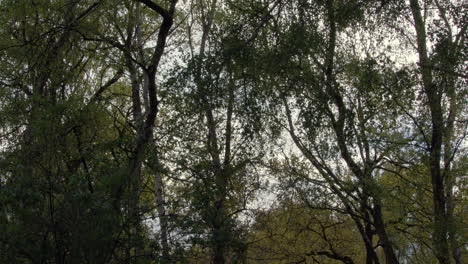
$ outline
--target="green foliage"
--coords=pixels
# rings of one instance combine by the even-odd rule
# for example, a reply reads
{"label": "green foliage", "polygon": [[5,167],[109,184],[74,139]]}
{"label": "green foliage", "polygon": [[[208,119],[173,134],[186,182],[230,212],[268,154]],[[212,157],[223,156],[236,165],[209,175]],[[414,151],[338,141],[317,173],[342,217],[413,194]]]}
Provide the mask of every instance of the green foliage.
{"label": "green foliage", "polygon": [[[226,1],[218,0],[179,1],[167,42],[160,39],[172,1],[125,1],[0,0],[0,263],[224,263],[374,263],[373,255],[383,263],[391,247],[399,263],[441,263],[435,234],[442,222],[436,219],[435,190],[442,193],[445,236],[455,261],[466,260],[466,100],[466,17],[462,1],[410,1],[423,6],[427,60],[415,64],[415,58],[423,53],[420,27],[413,31],[415,10],[405,1],[324,0],[263,1],[257,0]],[[440,187],[431,176],[435,159],[441,167]],[[156,122],[143,123],[154,109]],[[164,49],[159,65],[153,64]]]}
{"label": "green foliage", "polygon": [[350,219],[341,215],[328,211],[314,210],[299,204],[289,203],[281,203],[278,208],[274,208],[265,212],[259,212],[253,227],[250,239],[256,242],[250,247],[247,259],[249,259],[248,263],[289,263],[293,262],[314,263],[342,263],[341,261],[327,256],[326,253],[334,254],[352,259],[357,263],[364,261],[362,252],[364,251],[359,240],[359,236]]}

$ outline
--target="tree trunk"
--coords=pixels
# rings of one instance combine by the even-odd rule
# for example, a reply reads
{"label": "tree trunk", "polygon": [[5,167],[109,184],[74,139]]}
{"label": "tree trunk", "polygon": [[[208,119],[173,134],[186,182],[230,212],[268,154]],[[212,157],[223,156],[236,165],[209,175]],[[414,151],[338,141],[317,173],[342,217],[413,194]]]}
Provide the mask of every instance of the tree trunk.
{"label": "tree trunk", "polygon": [[155,178],[155,194],[156,206],[158,214],[160,225],[162,253],[162,263],[169,263],[170,259],[170,252],[168,238],[168,224],[165,207],[165,203],[163,189],[163,184],[161,172],[160,170],[161,168],[157,154],[155,154],[155,162],[154,160],[155,166],[154,170]]}
{"label": "tree trunk", "polygon": [[[142,250],[141,239],[141,229],[140,208],[139,204],[141,183],[141,164],[132,159],[130,164],[131,168],[131,172],[128,179],[129,189],[130,193],[129,197],[128,210],[129,220],[131,224],[129,227],[129,236],[130,243],[129,247],[135,249],[134,255],[138,256]],[[132,108],[134,123],[137,131],[136,132],[137,137],[141,135],[143,127],[142,118],[142,113],[140,95],[140,90],[141,84],[139,81],[138,73],[133,64],[130,58],[127,58],[127,66],[129,70],[132,87]],[[136,150],[137,153],[140,150]]]}
{"label": "tree trunk", "polygon": [[[156,74],[166,46],[166,42],[171,28],[173,24],[173,17],[177,0],[172,0],[168,9],[163,8],[154,2],[149,0],[133,0],[136,2],[140,2],[160,15],[163,19],[159,29],[156,44],[150,62],[146,67],[140,66],[142,73],[145,77],[145,85],[147,85],[147,92],[148,108],[143,118],[141,111],[140,86],[138,82],[138,91],[132,84],[132,97],[134,109],[134,113],[137,124],[137,133],[135,141],[135,145],[133,153],[129,163],[129,174],[132,181],[139,182],[140,175],[140,171],[149,143],[151,142],[155,121],[159,110],[158,105],[159,103],[157,95]],[[135,116],[139,113],[140,117]],[[137,33],[137,42],[138,40],[138,31]],[[139,44],[141,49],[141,42]]]}
{"label": "tree trunk", "polygon": [[393,249],[393,246],[387,234],[384,221],[383,222],[382,210],[380,202],[378,198],[374,198],[374,208],[372,209],[374,221],[374,225],[378,236],[380,240],[381,245],[383,248],[385,255],[385,264],[397,264],[399,263]]}
{"label": "tree trunk", "polygon": [[[455,176],[451,171],[454,152],[453,146],[455,125],[455,120],[458,115],[459,107],[457,102],[456,85],[456,77],[449,74],[446,78],[445,88],[449,102],[449,110],[447,118],[444,136],[443,140],[444,140],[444,171],[446,199],[446,205],[447,209],[446,211],[447,217],[449,246],[454,260],[456,264],[462,264],[461,254],[459,245],[457,241],[457,233],[455,227],[454,210],[453,189],[455,185]],[[455,62],[453,57],[448,58],[446,63],[449,72],[455,72]],[[450,54],[455,57],[457,48],[451,39],[450,44],[448,48],[450,48]]]}
{"label": "tree trunk", "polygon": [[[214,169],[215,194],[215,214],[212,220],[212,245],[213,257],[212,262],[215,264],[222,264],[226,263],[226,254],[229,247],[228,243],[230,239],[230,231],[226,229],[226,221],[228,217],[225,206],[226,190],[229,176],[228,171],[230,160],[231,124],[233,99],[230,92],[229,104],[227,114],[225,153],[223,162],[221,162],[220,146],[218,140],[217,130],[212,107],[207,97],[206,91],[201,82],[201,67],[196,72],[195,80],[200,98],[204,108],[205,116],[207,120],[208,138],[206,143],[207,149],[211,157],[211,162]],[[203,28],[199,50],[199,55],[203,60],[209,35],[211,31],[215,9],[217,4],[217,0],[211,0],[207,9],[206,16],[203,16],[202,27]]]}
{"label": "tree trunk", "polygon": [[369,197],[365,197],[361,203],[361,211],[363,212],[364,218],[365,224],[364,222],[365,231],[361,236],[365,237],[366,257],[366,264],[379,264],[379,260],[377,256],[374,248],[372,243],[375,232],[372,227],[370,216],[368,212],[368,206],[366,203]]}
{"label": "tree trunk", "polygon": [[413,16],[417,40],[417,47],[424,90],[427,97],[431,116],[432,136],[429,148],[429,165],[432,185],[433,197],[434,226],[433,237],[434,252],[440,264],[450,264],[450,259],[448,240],[448,235],[446,206],[445,185],[440,164],[444,129],[443,116],[441,103],[442,93],[433,82],[431,62],[428,57],[425,24],[421,14],[421,10],[418,0],[410,0],[410,6]]}
{"label": "tree trunk", "polygon": [[[335,80],[334,65],[337,31],[335,13],[334,0],[327,0],[326,4],[327,12],[327,16],[329,24],[329,40],[325,62],[325,88],[335,105],[338,111],[337,118],[333,113],[333,111],[329,111],[333,126],[337,139],[341,155],[349,168],[359,180],[365,192],[370,193],[363,198],[365,203],[368,196],[372,197],[374,201],[374,208],[372,209],[373,223],[376,229],[377,234],[382,243],[386,259],[386,264],[397,264],[399,263],[393,249],[393,245],[390,241],[386,232],[378,196],[372,191],[373,187],[365,183],[372,181],[371,169],[364,165],[364,168],[360,167],[354,160],[348,149],[345,133],[345,124],[349,116],[349,112],[345,104],[342,96],[334,84]],[[369,161],[365,160],[365,164],[370,163]],[[366,261],[370,261],[369,257]]]}

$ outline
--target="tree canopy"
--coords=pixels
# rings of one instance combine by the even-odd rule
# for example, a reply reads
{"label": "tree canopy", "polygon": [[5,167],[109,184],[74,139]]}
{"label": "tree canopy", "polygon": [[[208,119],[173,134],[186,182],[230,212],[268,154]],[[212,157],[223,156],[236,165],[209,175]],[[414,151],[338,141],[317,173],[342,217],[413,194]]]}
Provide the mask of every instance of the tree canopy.
{"label": "tree canopy", "polygon": [[467,262],[467,116],[467,4],[461,0],[236,0],[2,0],[0,6],[0,263],[45,264],[90,263],[141,264],[166,263],[340,263],[393,264],[416,263],[461,264]]}

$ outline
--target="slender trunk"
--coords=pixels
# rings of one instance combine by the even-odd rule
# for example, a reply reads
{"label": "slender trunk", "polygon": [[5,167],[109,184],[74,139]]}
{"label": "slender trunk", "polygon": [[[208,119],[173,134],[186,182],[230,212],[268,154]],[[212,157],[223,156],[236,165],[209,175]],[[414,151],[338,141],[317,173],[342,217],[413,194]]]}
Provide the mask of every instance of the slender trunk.
{"label": "slender trunk", "polygon": [[[159,110],[158,106],[159,102],[157,95],[156,74],[166,46],[166,42],[171,28],[173,24],[173,17],[177,0],[172,0],[170,6],[167,10],[152,1],[138,0],[134,2],[140,2],[160,15],[163,19],[162,23],[159,29],[156,44],[150,62],[146,67],[140,66],[143,76],[145,76],[145,85],[147,85],[147,92],[148,108],[144,116],[141,112],[140,83],[132,80],[132,97],[134,116],[137,125],[136,132],[135,146],[129,162],[129,174],[131,181],[136,183],[135,186],[138,187],[132,195],[135,203],[137,203],[139,195],[140,176],[140,172],[147,148],[152,139],[155,121]],[[133,33],[126,44],[127,47],[130,47],[133,36]],[[139,215],[136,217],[137,223],[137,234],[139,231],[138,227],[140,223]],[[134,65],[130,58],[126,57],[132,66]],[[136,28],[138,32],[140,26],[131,25]],[[141,41],[137,31],[137,41]],[[136,69],[134,78],[138,77]],[[137,14],[137,19],[139,19],[140,14]],[[136,248],[139,249],[139,241]],[[129,32],[133,32],[132,28]],[[139,214],[139,210],[135,209]],[[127,49],[126,54],[129,54]],[[141,49],[141,43],[139,43]]]}
{"label": "slender trunk", "polygon": [[234,99],[234,85],[231,80],[228,88],[229,90],[229,94],[227,112],[227,117],[225,135],[225,147],[224,160],[222,166],[219,158],[215,163],[219,165],[217,165],[215,184],[218,192],[218,197],[216,197],[216,218],[214,224],[213,234],[215,245],[213,263],[216,264],[224,264],[226,261],[226,252],[229,248],[228,242],[231,240],[231,232],[226,225],[226,221],[229,218],[225,206],[225,201],[227,194],[227,190],[228,180],[231,176],[230,168],[231,142],[232,119]]}
{"label": "slender trunk", "polygon": [[155,190],[156,208],[158,213],[158,217],[160,224],[161,239],[162,253],[162,263],[169,263],[170,259],[170,252],[168,238],[168,223],[166,213],[164,195],[163,190],[163,186],[162,175],[160,170],[160,166],[159,160],[156,153],[155,156],[154,166],[155,182]]}
{"label": "slender trunk", "polygon": [[[139,256],[143,248],[141,241],[141,236],[142,232],[141,228],[140,209],[139,203],[141,190],[141,163],[136,163],[128,179],[130,195],[128,208],[129,220],[131,223],[130,228],[134,227],[134,231],[130,230],[130,248],[134,247],[134,255]],[[140,85],[138,73],[134,67],[132,62],[128,59],[128,65],[132,87],[132,107],[134,123],[137,130],[137,138],[142,132],[142,113],[140,95]]]}
{"label": "slender trunk", "polygon": [[175,0],[171,1],[169,10],[166,10],[151,1],[135,0],[135,1],[144,3],[148,7],[152,9],[163,17],[163,21],[159,29],[156,45],[150,62],[147,67],[142,67],[142,73],[148,77],[148,89],[149,111],[145,113],[145,117],[142,121],[142,129],[137,132],[136,141],[133,155],[130,162],[130,174],[133,175],[141,165],[144,154],[149,141],[151,140],[155,121],[158,113],[158,107],[159,101],[157,95],[156,75],[162,56],[163,56],[169,32],[173,24],[173,17],[177,1]]}
{"label": "slender trunk", "polygon": [[215,217],[213,224],[213,240],[214,244],[213,253],[213,264],[224,264],[226,261],[226,254],[229,247],[230,235],[231,235],[230,231],[226,225],[226,220],[228,219],[227,212],[225,207],[225,203],[227,187],[229,175],[227,170],[221,168],[217,171],[215,176],[216,196],[215,208],[216,212]]}
{"label": "slender trunk", "polygon": [[366,255],[366,264],[378,264],[379,262],[378,257],[376,253],[374,248],[373,248],[372,244],[368,243],[367,241],[372,241],[373,234],[366,233],[367,238],[366,243],[365,241]]}
{"label": "slender trunk", "polygon": [[[453,144],[453,138],[455,126],[455,118],[458,114],[458,110],[457,97],[455,91],[456,80],[454,76],[448,76],[446,91],[449,99],[449,113],[447,119],[447,124],[445,129],[444,146],[444,175],[446,187],[446,201],[448,226],[449,226],[448,232],[449,246],[454,260],[456,264],[462,264],[461,254],[459,246],[457,242],[454,215],[454,211],[453,188],[455,184],[455,177],[451,170],[451,163],[454,155]],[[453,72],[455,67],[450,67],[450,71]]]}
{"label": "slender trunk", "polygon": [[368,205],[366,205],[366,201],[368,200],[368,197],[365,197],[361,203],[361,210],[363,214],[365,222],[364,228],[365,227],[364,233],[361,234],[364,238],[366,250],[366,264],[378,264],[379,262],[378,258],[375,251],[372,243],[374,235],[374,230],[373,230],[368,208]]}
{"label": "slender trunk", "polygon": [[385,255],[385,264],[395,264],[399,263],[393,249],[393,246],[387,234],[384,221],[383,220],[382,210],[380,202],[376,197],[374,203],[374,207],[372,210],[375,229],[378,236],[380,240],[381,245],[383,248]]}
{"label": "slender trunk", "polygon": [[[168,224],[165,207],[165,202],[164,198],[163,185],[162,175],[160,170],[161,166],[156,152],[154,158],[153,166],[155,166],[154,170],[155,182],[155,199],[156,207],[160,224],[161,237],[160,240],[162,248],[162,263],[169,263],[170,259],[170,252],[168,236]],[[143,100],[145,108],[145,113],[150,113],[149,94],[149,77],[147,72],[143,72]],[[143,46],[141,38],[141,33],[138,25],[136,33],[138,44],[140,48],[140,56],[143,60]],[[139,17],[139,9],[138,7],[137,12],[137,17]],[[153,136],[150,141],[154,141]],[[140,21],[137,19],[138,23]]]}
{"label": "slender trunk", "polygon": [[[134,256],[140,255],[143,248],[141,241],[141,236],[142,232],[141,227],[140,210],[139,206],[141,182],[141,174],[142,164],[135,159],[140,149],[135,149],[134,155],[130,161],[130,173],[128,174],[127,183],[129,190],[129,196],[127,208],[128,220],[129,224],[128,237],[129,242],[126,253],[129,260],[132,264],[134,260],[130,260],[131,256],[131,250],[134,249]],[[133,116],[133,122],[136,129],[136,137],[135,142],[137,143],[143,132],[143,121],[142,106],[140,96],[141,83],[140,73],[132,59],[128,53],[125,57],[130,77],[131,85],[132,112]],[[137,34],[139,27],[138,14],[134,13],[139,11],[134,9],[131,4],[129,11],[129,22],[127,26],[127,33],[128,35],[125,44],[127,51],[131,50],[133,41]],[[135,15],[137,19],[133,19]]]}
{"label": "slender trunk", "polygon": [[[455,226],[454,211],[454,204],[453,189],[455,185],[455,176],[451,171],[453,156],[455,155],[453,146],[455,125],[455,120],[458,115],[459,109],[456,91],[456,83],[457,79],[454,75],[448,74],[445,77],[445,88],[447,96],[449,102],[449,106],[444,136],[444,153],[443,157],[444,161],[444,173],[446,193],[446,204],[447,210],[446,210],[448,226],[448,233],[449,245],[453,259],[456,264],[462,264],[460,248],[457,239],[457,234]],[[458,48],[456,44],[452,39],[452,34],[450,34],[450,41],[448,46],[449,50],[449,55],[444,62],[449,72],[456,72],[456,60]],[[448,21],[445,17],[445,12],[437,0],[436,2],[438,7],[445,20]]]}
{"label": "slender trunk", "polygon": [[433,196],[434,227],[433,234],[433,242],[435,254],[440,264],[450,264],[450,259],[448,241],[447,237],[448,235],[446,206],[445,185],[444,180],[440,164],[442,148],[444,128],[441,101],[442,94],[433,82],[431,65],[431,61],[428,57],[425,24],[421,14],[421,10],[418,0],[410,0],[410,6],[413,16],[417,40],[417,47],[419,58],[420,68],[422,76],[424,90],[427,97],[431,116],[432,136],[429,148],[429,164],[431,177]]}
{"label": "slender trunk", "polygon": [[[225,156],[222,164],[220,155],[216,124],[211,104],[208,99],[205,88],[201,85],[201,68],[199,68],[195,77],[200,98],[205,108],[205,114],[207,121],[208,136],[207,143],[207,149],[211,156],[214,172],[216,193],[215,197],[215,214],[212,220],[212,244],[213,257],[212,262],[215,264],[222,264],[226,263],[226,254],[229,247],[228,242],[230,239],[230,231],[226,229],[226,221],[228,217],[225,206],[226,192],[229,174],[227,170],[230,160],[230,132],[231,126],[232,104],[231,102],[228,111],[226,134]],[[217,0],[212,0],[208,8],[207,12],[202,14],[203,23],[202,25],[203,29],[200,46],[199,53],[200,58],[203,59],[209,35],[210,34]]]}
{"label": "slender trunk", "polygon": [[[224,145],[225,145],[224,161],[221,167],[217,170],[215,182],[218,193],[216,207],[217,213],[215,222],[214,235],[215,244],[214,255],[214,264],[224,264],[226,260],[226,252],[229,248],[228,242],[231,240],[231,232],[226,225],[226,221],[229,218],[225,206],[225,201],[227,194],[227,190],[228,180],[231,176],[230,172],[231,138],[233,106],[234,102],[234,85],[232,77],[228,88],[229,90],[227,112],[226,113],[227,118],[226,122],[225,139]],[[219,159],[216,163],[221,166],[221,162]]]}
{"label": "slender trunk", "polygon": [[219,201],[216,209],[217,211],[217,218],[220,218],[215,220],[216,222],[213,229],[213,238],[214,242],[213,253],[213,263],[216,264],[222,264],[226,263],[226,251],[227,247],[226,245],[225,232],[223,226],[223,221],[224,216],[222,216],[224,209],[224,203]]}
{"label": "slender trunk", "polygon": [[[374,186],[367,186],[366,182],[371,182],[372,178],[371,169],[366,167],[362,168],[356,163],[348,149],[346,142],[346,137],[344,132],[345,128],[345,124],[349,117],[349,112],[345,104],[342,96],[334,84],[335,81],[334,64],[337,33],[334,3],[334,0],[327,0],[326,4],[327,12],[327,17],[329,25],[329,42],[327,48],[327,52],[325,60],[325,82],[326,90],[329,94],[338,110],[338,117],[336,118],[331,110],[330,115],[332,120],[333,128],[337,137],[338,145],[342,156],[349,168],[360,181],[365,192],[371,191]],[[373,223],[376,229],[377,234],[382,243],[387,264],[399,264],[398,260],[394,252],[393,246],[388,237],[386,232],[380,205],[378,194],[372,193],[370,195],[374,201],[374,208],[372,209]],[[371,261],[369,256],[366,261]],[[365,164],[371,163],[366,160]],[[361,199],[367,199],[367,195],[365,197]],[[368,154],[368,149],[365,154]]]}

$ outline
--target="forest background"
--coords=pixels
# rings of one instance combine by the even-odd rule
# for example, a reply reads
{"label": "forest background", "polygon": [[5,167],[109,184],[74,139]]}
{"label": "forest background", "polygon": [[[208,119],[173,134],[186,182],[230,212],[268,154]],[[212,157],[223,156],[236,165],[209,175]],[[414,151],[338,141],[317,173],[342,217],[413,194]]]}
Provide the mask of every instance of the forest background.
{"label": "forest background", "polygon": [[0,0],[0,263],[62,264],[67,263],[345,263],[388,264],[403,263],[467,264],[467,118],[466,92],[467,3],[460,0],[34,0]]}

